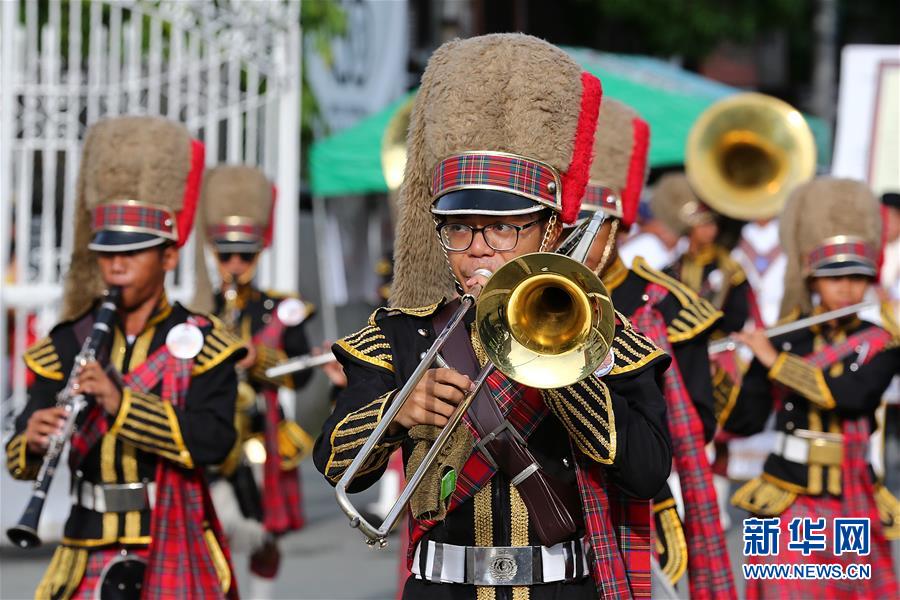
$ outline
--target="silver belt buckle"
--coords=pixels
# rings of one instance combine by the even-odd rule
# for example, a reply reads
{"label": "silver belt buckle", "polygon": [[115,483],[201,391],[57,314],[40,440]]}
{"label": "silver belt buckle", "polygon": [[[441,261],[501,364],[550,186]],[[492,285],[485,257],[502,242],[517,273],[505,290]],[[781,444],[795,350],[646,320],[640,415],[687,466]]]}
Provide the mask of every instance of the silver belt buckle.
{"label": "silver belt buckle", "polygon": [[142,483],[128,483],[124,484],[103,484],[102,488],[106,506],[106,512],[114,512],[118,513],[125,512],[142,510],[149,507],[146,484]]}
{"label": "silver belt buckle", "polygon": [[472,557],[470,564],[473,568],[474,580],[474,585],[491,586],[521,586],[532,585],[533,580],[531,547],[476,547],[471,549]]}

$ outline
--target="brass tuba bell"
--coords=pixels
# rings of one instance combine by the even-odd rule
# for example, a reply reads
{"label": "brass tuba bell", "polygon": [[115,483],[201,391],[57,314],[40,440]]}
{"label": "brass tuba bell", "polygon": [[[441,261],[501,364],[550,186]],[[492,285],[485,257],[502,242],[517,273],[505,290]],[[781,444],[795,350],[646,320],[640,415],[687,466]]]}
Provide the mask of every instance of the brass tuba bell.
{"label": "brass tuba bell", "polygon": [[389,121],[382,137],[381,150],[381,156],[382,172],[390,192],[393,192],[399,188],[403,180],[407,156],[407,136],[415,95],[411,97],[403,103]]}
{"label": "brass tuba bell", "polygon": [[692,188],[712,209],[726,216],[742,220],[758,220],[772,218],[780,213],[789,194],[797,185],[813,177],[816,169],[816,148],[812,133],[802,114],[790,105],[776,98],[758,93],[744,93],[728,97],[714,104],[701,114],[691,129],[686,146],[685,169]]}

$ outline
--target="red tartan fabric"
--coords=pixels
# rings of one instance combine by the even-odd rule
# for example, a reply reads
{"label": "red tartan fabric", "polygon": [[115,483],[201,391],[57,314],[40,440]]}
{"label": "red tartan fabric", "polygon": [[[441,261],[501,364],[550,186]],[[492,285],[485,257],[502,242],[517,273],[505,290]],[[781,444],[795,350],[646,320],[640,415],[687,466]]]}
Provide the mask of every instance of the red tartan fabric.
{"label": "red tartan fabric", "polygon": [[[684,526],[688,552],[689,586],[692,599],[736,597],[735,589],[723,531],[720,524],[717,500],[712,478],[712,469],[706,456],[702,424],[685,387],[678,366],[674,361],[664,376],[664,392],[667,403],[669,431],[673,446],[673,461],[680,478],[685,510]],[[667,337],[665,321],[655,306],[669,293],[666,289],[656,284],[649,284],[644,291],[650,299],[631,317],[634,326],[670,355],[675,357]]]}
{"label": "red tartan fabric", "polygon": [[177,239],[175,216],[166,208],[122,201],[123,202],[113,202],[95,207],[93,214],[93,231],[106,230],[120,230],[124,228],[136,228],[172,239]]}
{"label": "red tartan fabric", "polygon": [[[160,600],[174,598],[237,598],[237,586],[234,579],[229,550],[213,507],[201,469],[184,469],[162,458],[158,463],[156,476],[157,492],[156,503],[151,516],[151,541],[143,595],[145,599]],[[162,379],[162,397],[178,407],[183,404],[189,386],[193,360],[176,359],[164,345],[146,361],[129,374],[128,380],[133,387],[147,394]],[[231,576],[232,584],[228,596],[223,592],[205,536],[206,526],[212,531],[225,557]],[[206,325],[205,320],[193,317],[188,322],[198,326]]]}
{"label": "red tartan fabric", "polygon": [[[90,551],[85,572],[80,582],[69,600],[94,600],[96,588],[100,582],[100,577],[105,566],[111,561],[120,555],[122,547],[117,545]],[[147,548],[128,547],[128,554],[136,555],[146,560],[148,556]]]}
{"label": "red tartan fabric", "polygon": [[208,237],[215,240],[236,238],[240,239],[261,240],[263,237],[263,228],[259,225],[248,223],[220,223],[209,226],[207,230]]}
{"label": "red tartan fabric", "polygon": [[[578,482],[589,540],[593,550],[592,573],[598,589],[598,597],[607,600],[623,598],[641,598],[650,597],[650,502],[631,499],[607,483],[601,466],[590,462],[578,452],[574,452]],[[549,411],[537,390],[519,385],[496,370],[487,380],[492,396],[509,422],[526,440]],[[474,495],[496,472],[479,452],[471,454],[458,477],[457,486],[448,507],[448,513]],[[407,548],[407,568],[411,568],[416,545],[422,537],[437,522],[410,519],[410,542]],[[463,419],[477,441],[478,436],[468,417]]]}
{"label": "red tartan fabric", "polygon": [[[263,488],[262,496],[264,517],[264,525],[267,531],[277,534],[300,530],[304,525],[299,468],[283,471],[278,446],[278,426],[281,419],[276,388],[266,387],[262,392],[266,401],[265,429],[264,436],[266,451],[266,460],[264,465]],[[252,342],[256,345],[262,345],[272,348],[282,349],[285,325],[277,318],[277,311],[272,312],[273,319],[253,337]]]}
{"label": "red tartan fabric", "polygon": [[832,261],[837,257],[844,257],[842,261],[847,258],[871,264],[874,269],[878,259],[878,253],[871,245],[861,240],[850,240],[844,239],[839,241],[833,241],[820,245],[809,253],[806,264],[808,269],[813,270]]}
{"label": "red tartan fabric", "polygon": [[73,433],[70,442],[69,456],[68,460],[71,471],[74,473],[93,446],[108,432],[110,426],[104,410],[99,404],[95,403],[89,409],[84,422],[80,428]]}
{"label": "red tartan fabric", "polygon": [[561,183],[559,174],[548,165],[520,156],[504,155],[488,153],[469,153],[449,157],[440,162],[435,168],[432,179],[431,190],[432,196],[436,198],[455,189],[471,187],[506,190],[538,201],[560,210],[561,206]]}

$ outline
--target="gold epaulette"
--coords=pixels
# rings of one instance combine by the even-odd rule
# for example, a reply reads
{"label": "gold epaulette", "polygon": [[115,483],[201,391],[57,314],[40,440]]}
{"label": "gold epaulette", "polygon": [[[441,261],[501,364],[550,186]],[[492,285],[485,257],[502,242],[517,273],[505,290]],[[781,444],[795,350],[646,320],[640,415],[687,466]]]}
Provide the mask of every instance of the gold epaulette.
{"label": "gold epaulette", "polygon": [[900,326],[895,315],[893,307],[891,302],[881,302],[880,311],[882,322],[882,328],[892,335],[895,345],[900,336]]}
{"label": "gold epaulette", "polygon": [[797,355],[787,352],[781,352],[768,372],[769,379],[785,386],[822,408],[830,410],[836,406],[836,402],[826,381],[822,369],[816,366]]}
{"label": "gold epaulette", "polygon": [[895,540],[900,539],[900,502],[883,483],[879,482],[874,485],[876,507],[877,507],[885,536],[890,540]]}
{"label": "gold epaulette", "polygon": [[347,355],[368,364],[393,372],[392,355],[390,347],[380,327],[374,323],[374,313],[370,320],[370,324],[358,331],[336,342],[336,346]]}
{"label": "gold epaulette", "polygon": [[795,307],[782,317],[776,322],[776,326],[791,323],[797,320],[801,317],[801,311],[799,307]]}
{"label": "gold epaulette", "polygon": [[29,348],[23,356],[23,360],[28,368],[39,376],[56,381],[61,381],[65,377],[62,371],[62,364],[51,338],[46,337]]}
{"label": "gold epaulette", "polygon": [[217,366],[237,351],[244,347],[244,342],[239,338],[216,325],[221,322],[213,317],[209,318],[216,326],[205,335],[204,344],[200,352],[195,358],[192,375],[199,375]]}
{"label": "gold epaulette", "polygon": [[401,314],[417,317],[425,317],[433,315],[443,303],[443,301],[422,307],[381,307],[375,310],[370,317],[368,322],[370,326],[374,326],[376,322],[379,318]]}
{"label": "gold epaulette", "polygon": [[638,257],[633,261],[632,270],[642,278],[652,283],[658,284],[668,290],[680,305],[680,310],[667,329],[669,343],[675,344],[689,340],[710,328],[722,317],[722,313],[714,308],[709,302],[701,298],[687,286],[670,276],[649,266],[642,257]]}
{"label": "gold epaulette", "polygon": [[660,356],[665,356],[665,353],[648,338],[635,330],[628,319],[617,311],[617,315],[622,323],[616,330],[612,346],[615,362],[614,366],[609,375],[614,376],[634,371],[643,367]]}
{"label": "gold epaulette", "polygon": [[765,475],[751,480],[746,483],[734,493],[731,499],[731,504],[754,514],[769,517],[779,516],[792,505],[799,492],[786,490],[772,481]]}

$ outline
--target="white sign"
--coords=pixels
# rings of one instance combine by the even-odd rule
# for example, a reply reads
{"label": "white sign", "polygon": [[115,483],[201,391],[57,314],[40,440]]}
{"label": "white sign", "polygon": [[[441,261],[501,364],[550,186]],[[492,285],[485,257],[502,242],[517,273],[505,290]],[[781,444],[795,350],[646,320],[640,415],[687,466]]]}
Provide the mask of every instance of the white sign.
{"label": "white sign", "polygon": [[345,35],[332,41],[332,61],[330,66],[310,43],[306,47],[306,74],[326,123],[332,132],[348,127],[364,117],[383,108],[405,91],[408,50],[408,19],[407,0],[342,0],[341,5],[347,16],[347,31]]}
{"label": "white sign", "polygon": [[842,50],[840,92],[832,171],[833,176],[853,178],[866,181],[878,195],[886,191],[900,190],[900,122],[897,108],[900,104],[900,46],[850,45]]}

